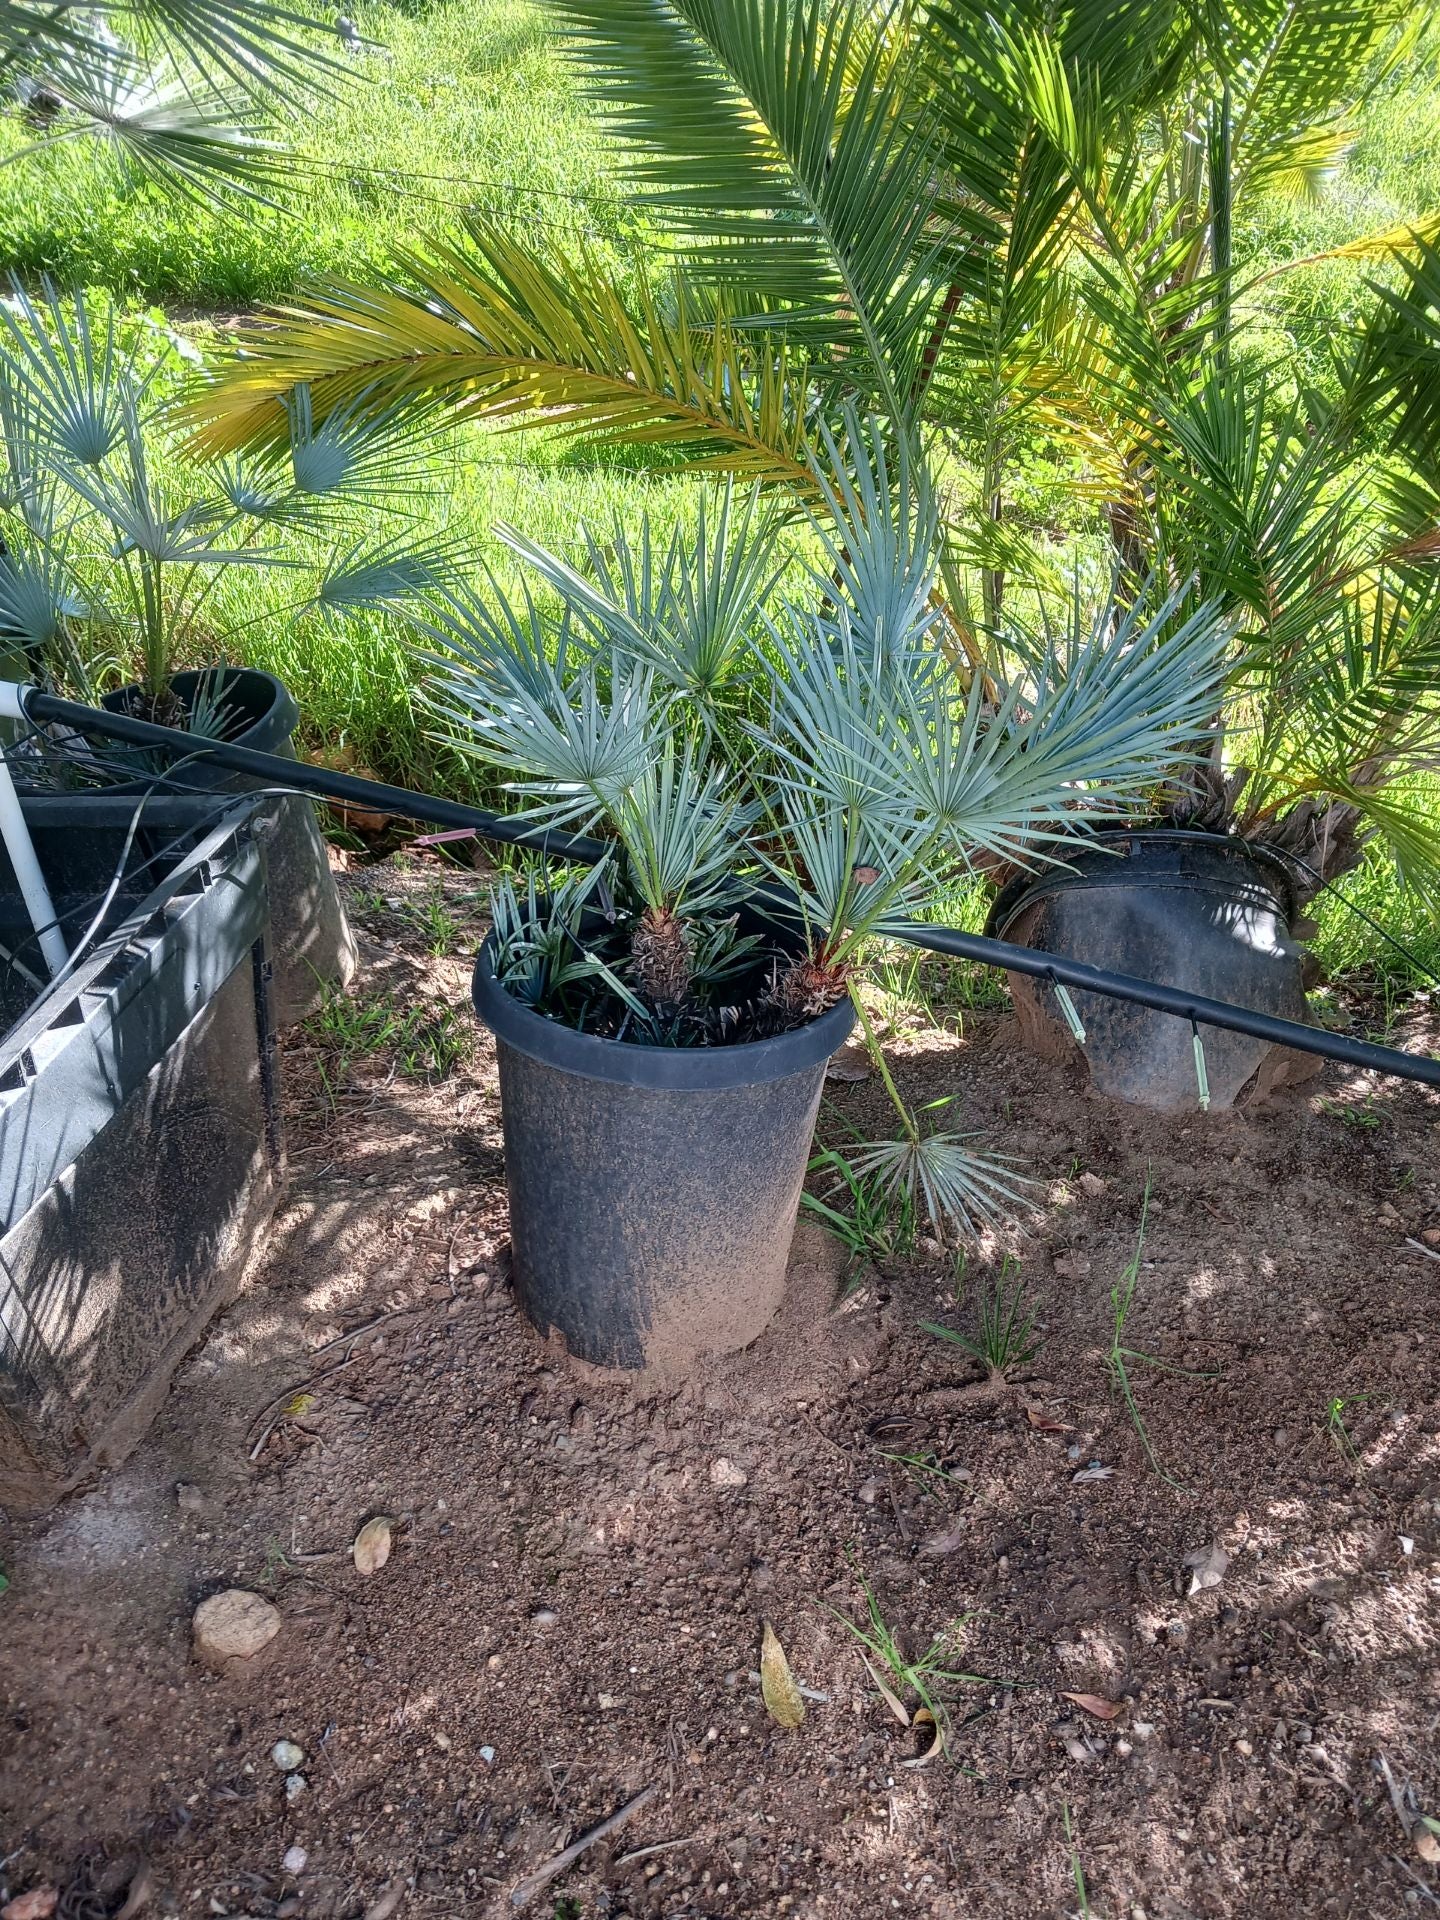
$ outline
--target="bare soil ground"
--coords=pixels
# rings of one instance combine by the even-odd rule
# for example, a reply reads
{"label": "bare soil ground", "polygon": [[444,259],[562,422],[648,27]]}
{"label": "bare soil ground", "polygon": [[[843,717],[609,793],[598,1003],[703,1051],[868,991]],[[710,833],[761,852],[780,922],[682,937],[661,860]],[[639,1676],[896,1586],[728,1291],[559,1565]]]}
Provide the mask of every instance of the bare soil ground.
{"label": "bare soil ground", "polygon": [[[508,1293],[503,1160],[492,1048],[467,1015],[478,902],[465,878],[396,863],[346,878],[365,952],[357,999],[288,1047],[291,1188],[263,1267],[183,1369],[155,1429],[130,1459],[42,1520],[1,1527],[0,1896],[54,1885],[62,1920],[134,1915],[370,1916],[513,1913],[512,1889],[570,1841],[654,1783],[644,1809],[532,1900],[544,1920],[773,1916],[1180,1920],[1201,1916],[1397,1916],[1440,1906],[1440,1874],[1405,1831],[1377,1763],[1440,1815],[1440,1264],[1409,1243],[1440,1224],[1435,1096],[1331,1070],[1265,1114],[1157,1119],[1092,1097],[1071,1069],[1017,1056],[1004,1015],[967,1016],[962,1033],[895,1029],[887,1051],[909,1097],[960,1096],[955,1112],[1029,1158],[1041,1184],[1037,1219],[970,1258],[961,1302],[939,1250],[866,1270],[837,1306],[843,1258],[813,1226],[798,1235],[786,1308],[760,1343],[676,1390],[581,1374],[531,1332]],[[919,1330],[923,1318],[967,1329],[1007,1250],[1016,1258],[1044,1345],[1013,1386],[988,1385],[963,1351]],[[859,1659],[867,1590],[911,1662],[940,1637],[944,1651],[949,1753],[917,1767],[934,1736],[900,1724]],[[189,1657],[195,1604],[232,1584],[271,1596],[284,1626],[241,1678],[209,1675]],[[1184,1372],[1136,1363],[1133,1385],[1158,1472],[1106,1370],[1112,1287],[1134,1255],[1147,1176],[1153,1191],[1127,1345]],[[771,1620],[812,1699],[798,1732],[769,1721],[755,1680],[762,1618]],[[822,1130],[886,1125],[875,1081],[833,1084]],[[367,1578],[351,1563],[352,1538],[377,1513],[398,1524],[390,1563]],[[1220,1580],[1192,1594],[1187,1556],[1220,1546]],[[1430,1007],[1402,1010],[1400,1037],[1440,1045]],[[293,1800],[270,1750],[283,1737],[304,1749]],[[1077,1692],[1117,1706],[1107,1719],[1064,1697]]]}

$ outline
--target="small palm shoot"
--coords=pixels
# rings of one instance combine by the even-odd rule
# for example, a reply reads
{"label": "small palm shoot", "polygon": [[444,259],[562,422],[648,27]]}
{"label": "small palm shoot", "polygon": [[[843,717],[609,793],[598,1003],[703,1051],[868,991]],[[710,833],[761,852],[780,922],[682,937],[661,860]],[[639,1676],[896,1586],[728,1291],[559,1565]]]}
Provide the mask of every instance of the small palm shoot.
{"label": "small palm shoot", "polygon": [[1007,1254],[992,1288],[987,1289],[981,1281],[976,1287],[977,1330],[974,1337],[934,1322],[920,1321],[921,1329],[964,1349],[984,1366],[991,1381],[1005,1381],[1035,1358],[1044,1342],[1035,1332],[1036,1310],[1026,1304],[1020,1265]]}
{"label": "small palm shoot", "polygon": [[1142,1209],[1134,1252],[1119,1280],[1111,1287],[1112,1341],[1103,1359],[1113,1386],[1119,1394],[1139,1438],[1148,1463],[1157,1476],[1178,1491],[1189,1491],[1164,1468],[1153,1446],[1135,1397],[1130,1368],[1137,1364],[1199,1380],[1216,1376],[1168,1363],[1126,1344],[1125,1330],[1138,1285],[1152,1186],[1148,1176],[1142,1198]]}

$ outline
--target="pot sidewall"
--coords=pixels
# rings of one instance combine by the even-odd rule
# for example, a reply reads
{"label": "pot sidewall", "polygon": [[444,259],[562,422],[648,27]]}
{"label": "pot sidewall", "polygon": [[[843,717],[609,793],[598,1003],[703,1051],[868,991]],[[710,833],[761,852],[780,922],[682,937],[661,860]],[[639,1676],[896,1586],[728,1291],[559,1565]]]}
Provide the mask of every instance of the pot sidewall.
{"label": "pot sidewall", "polygon": [[604,1367],[684,1375],[709,1355],[741,1350],[762,1333],[779,1305],[828,1058],[849,1035],[854,1016],[848,1001],[793,1033],[729,1047],[678,1049],[639,1046],[576,1033],[520,1005],[494,979],[491,940],[477,961],[474,997],[479,1018],[496,1033],[515,1286],[524,1311],[542,1334],[557,1333],[571,1356]]}
{"label": "pot sidewall", "polygon": [[[1149,830],[1109,836],[1112,844],[1134,843],[1155,865],[1093,850],[1076,854],[1080,872],[1046,875],[996,902],[990,924],[998,937],[1092,965],[1296,1021],[1308,1019],[1302,973],[1303,953],[1289,930],[1295,902],[1268,860],[1261,861],[1233,837]],[[1116,1099],[1162,1111],[1196,1110],[1199,1096],[1191,1028],[1183,1018],[1077,989],[1071,995],[1087,1036],[1082,1048],[1073,1041],[1043,980],[1008,974],[1023,1045],[1044,1057],[1067,1058],[1082,1052],[1094,1087]],[[1201,1032],[1212,1110],[1230,1108],[1245,1096],[1262,1071],[1268,1079],[1293,1055],[1251,1036],[1206,1026]]]}

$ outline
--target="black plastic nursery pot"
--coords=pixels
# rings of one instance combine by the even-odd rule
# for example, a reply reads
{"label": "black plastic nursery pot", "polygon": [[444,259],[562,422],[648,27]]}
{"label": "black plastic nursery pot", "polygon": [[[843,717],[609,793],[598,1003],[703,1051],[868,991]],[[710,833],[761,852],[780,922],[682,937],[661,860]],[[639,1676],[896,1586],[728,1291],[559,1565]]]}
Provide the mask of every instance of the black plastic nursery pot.
{"label": "black plastic nursery pot", "polygon": [[[296,795],[271,799],[264,810],[269,834],[267,853],[273,935],[273,1008],[276,1024],[283,1029],[317,1009],[328,986],[345,984],[355,970],[356,949],[330,870],[312,800]],[[171,689],[188,712],[201,697],[228,710],[227,740],[255,750],[295,759],[292,736],[300,718],[298,704],[280,679],[256,669],[228,667],[181,672],[172,678]],[[198,761],[174,767],[174,787],[201,787],[223,791],[250,791],[256,783],[246,776]],[[110,764],[134,765],[149,778],[164,765],[137,749],[111,744],[104,752]],[[138,713],[139,688],[131,686],[105,696],[102,705],[113,713]]]}
{"label": "black plastic nursery pot", "polygon": [[[1233,837],[1167,828],[1100,835],[1092,846],[1066,854],[1067,867],[1013,881],[996,899],[985,931],[999,938],[1292,1020],[1307,1018],[1293,884],[1281,858]],[[1194,1109],[1200,1093],[1191,1025],[1181,1017],[1078,990],[1072,999],[1086,1033],[1082,1051],[1094,1087],[1110,1096],[1159,1110]],[[1206,1026],[1201,1035],[1211,1108],[1231,1107],[1287,1069],[1310,1071],[1309,1061],[1245,1035]],[[1078,1050],[1054,991],[1045,981],[1007,974],[1024,1045],[1052,1058]]]}
{"label": "black plastic nursery pot", "polygon": [[[151,803],[98,942],[50,991],[37,994],[9,958],[45,977],[10,865],[0,851],[0,1006],[8,1031],[0,1045],[0,1504],[22,1511],[43,1508],[101,1466],[118,1461],[143,1434],[182,1355],[234,1290],[258,1245],[283,1183],[283,1146],[269,997],[265,847],[254,804],[237,798],[216,823],[214,800],[163,798]],[[23,808],[68,943],[87,931],[120,860],[134,809],[129,798],[31,796]]]}
{"label": "black plastic nursery pot", "polygon": [[847,1038],[855,1016],[847,1000],[802,1028],[766,1040],[706,1048],[651,1047],[579,1033],[526,1008],[496,981],[492,935],[476,962],[472,996],[480,1019],[496,1036],[516,1292],[524,1310],[541,1334],[557,1333],[572,1356],[608,1368],[684,1373],[708,1355],[743,1349],[761,1333],[779,1304],[828,1059]]}

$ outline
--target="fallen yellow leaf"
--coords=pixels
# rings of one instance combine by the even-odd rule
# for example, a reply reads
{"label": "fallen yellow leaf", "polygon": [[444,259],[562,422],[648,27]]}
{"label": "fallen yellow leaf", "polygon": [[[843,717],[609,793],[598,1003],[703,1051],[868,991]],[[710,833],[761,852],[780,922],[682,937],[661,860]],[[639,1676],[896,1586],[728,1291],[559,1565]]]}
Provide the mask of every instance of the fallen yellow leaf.
{"label": "fallen yellow leaf", "polygon": [[797,1729],[804,1720],[805,1709],[803,1700],[782,1646],[769,1621],[763,1621],[760,1667],[762,1696],[767,1712],[775,1723],[788,1729]]}

